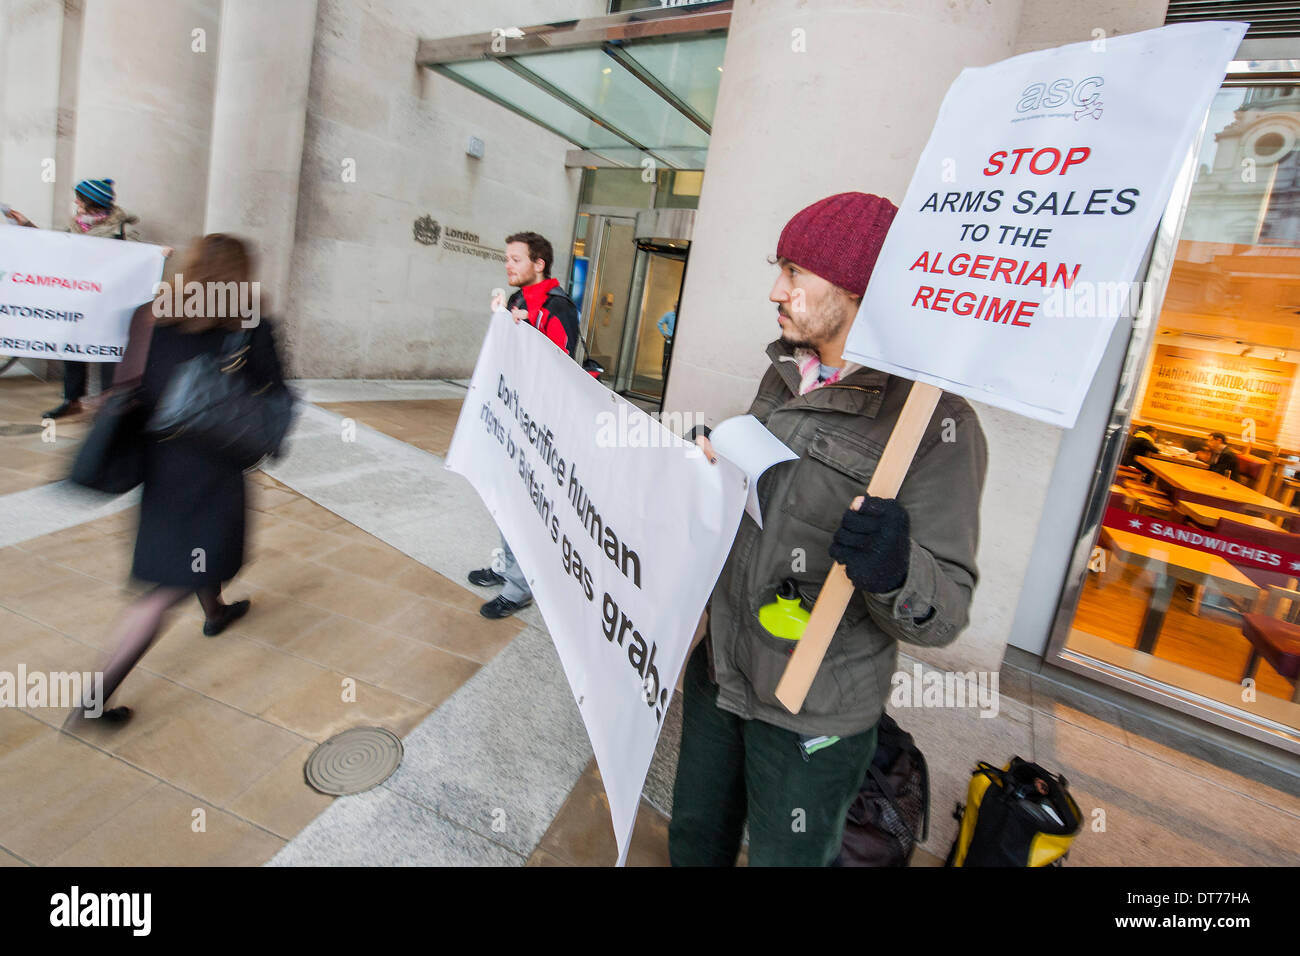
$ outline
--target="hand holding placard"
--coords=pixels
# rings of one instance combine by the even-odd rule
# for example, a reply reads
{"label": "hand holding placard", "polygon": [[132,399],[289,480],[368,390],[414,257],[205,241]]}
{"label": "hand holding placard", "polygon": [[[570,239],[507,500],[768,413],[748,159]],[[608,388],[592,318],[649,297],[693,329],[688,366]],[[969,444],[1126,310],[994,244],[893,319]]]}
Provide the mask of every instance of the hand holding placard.
{"label": "hand holding placard", "polygon": [[[828,574],[806,628],[776,689],[776,697],[792,713],[799,712],[835,631],[855,589],[847,576],[843,565],[836,563]],[[892,498],[896,496],[943,390],[918,381],[913,386],[866,491],[867,496]]]}

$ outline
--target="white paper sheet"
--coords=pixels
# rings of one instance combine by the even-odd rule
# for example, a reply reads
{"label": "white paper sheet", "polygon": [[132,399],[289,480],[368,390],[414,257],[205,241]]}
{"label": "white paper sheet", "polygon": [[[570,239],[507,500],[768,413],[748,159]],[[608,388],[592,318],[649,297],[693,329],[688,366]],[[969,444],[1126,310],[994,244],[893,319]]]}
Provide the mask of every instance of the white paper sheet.
{"label": "white paper sheet", "polygon": [[773,435],[753,415],[743,415],[726,420],[713,429],[708,437],[715,451],[746,473],[748,477],[748,497],[745,510],[762,529],[763,523],[757,493],[758,479],[767,469],[780,462],[796,459],[799,457]]}

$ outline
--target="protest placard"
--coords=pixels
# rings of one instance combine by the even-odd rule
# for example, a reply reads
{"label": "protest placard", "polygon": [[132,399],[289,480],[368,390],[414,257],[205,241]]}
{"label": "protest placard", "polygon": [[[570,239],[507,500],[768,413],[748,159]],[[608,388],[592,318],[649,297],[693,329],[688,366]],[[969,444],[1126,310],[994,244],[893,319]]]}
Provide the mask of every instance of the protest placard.
{"label": "protest placard", "polygon": [[161,246],[5,225],[0,226],[0,354],[26,357],[91,362],[119,362],[124,354],[131,315],[141,304],[152,301],[164,264]]}
{"label": "protest placard", "polygon": [[1246,25],[1196,22],[1039,51],[960,73],[945,97],[936,124],[880,254],[844,351],[849,359],[1060,426],[1072,427],[1117,319],[1133,315],[1136,272]]}
{"label": "protest placard", "polygon": [[745,474],[726,461],[711,467],[697,449],[594,380],[536,330],[498,311],[492,319],[446,459],[446,467],[465,476],[484,500],[526,576],[552,638],[587,729],[609,799],[620,863],[625,860],[642,788],[678,676],[708,596],[729,552],[747,497]]}

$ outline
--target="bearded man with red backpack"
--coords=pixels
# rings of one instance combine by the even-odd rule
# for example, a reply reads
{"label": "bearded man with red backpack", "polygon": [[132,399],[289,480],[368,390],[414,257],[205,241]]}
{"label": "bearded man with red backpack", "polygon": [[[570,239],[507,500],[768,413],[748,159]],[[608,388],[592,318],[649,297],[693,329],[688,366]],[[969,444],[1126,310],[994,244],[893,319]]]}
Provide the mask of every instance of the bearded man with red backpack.
{"label": "bearded man with red backpack", "polygon": [[[509,284],[517,289],[506,303],[516,322],[527,321],[571,357],[575,357],[580,333],[577,307],[558,281],[549,275],[554,256],[552,244],[541,235],[533,232],[520,232],[506,238],[506,270]],[[474,570],[467,575],[470,583],[480,587],[502,586],[501,594],[481,607],[480,614],[490,619],[505,618],[532,603],[532,595],[526,579],[503,535],[500,566]]]}

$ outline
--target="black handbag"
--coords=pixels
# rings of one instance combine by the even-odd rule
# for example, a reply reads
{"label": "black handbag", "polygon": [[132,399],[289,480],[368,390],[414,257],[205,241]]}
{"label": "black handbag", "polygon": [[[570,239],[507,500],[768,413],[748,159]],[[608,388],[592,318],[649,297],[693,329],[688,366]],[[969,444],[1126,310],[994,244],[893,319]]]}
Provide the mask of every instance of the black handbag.
{"label": "black handbag", "polygon": [[146,440],[143,431],[148,409],[140,401],[138,388],[111,394],[94,420],[91,429],[79,448],[69,477],[72,482],[91,489],[112,494],[123,494],[144,481]]}
{"label": "black handbag", "polygon": [[250,379],[246,369],[251,333],[244,331],[229,334],[219,353],[203,353],[175,367],[146,425],[145,432],[161,442],[185,435],[202,442],[204,446],[247,470],[266,456],[277,454],[292,421],[293,395],[285,385],[271,383],[258,387]]}

